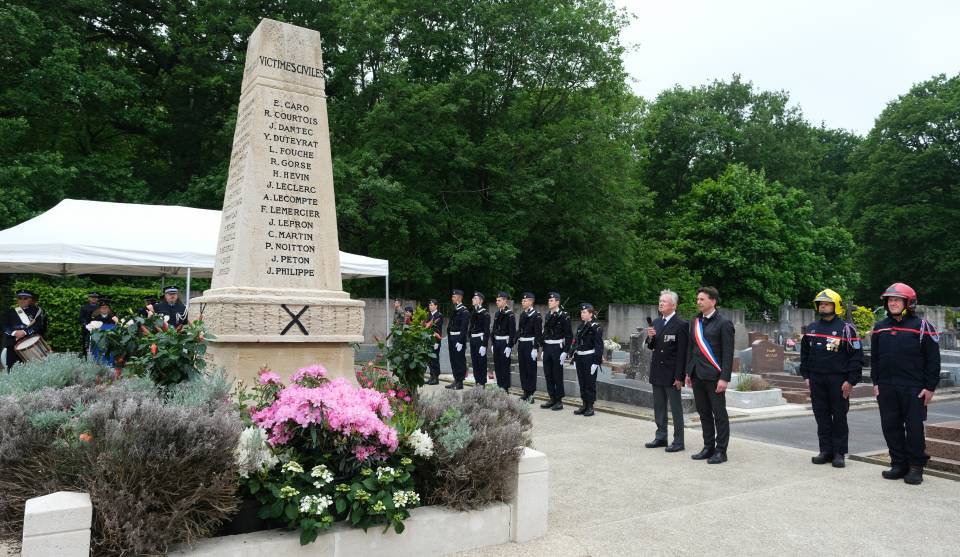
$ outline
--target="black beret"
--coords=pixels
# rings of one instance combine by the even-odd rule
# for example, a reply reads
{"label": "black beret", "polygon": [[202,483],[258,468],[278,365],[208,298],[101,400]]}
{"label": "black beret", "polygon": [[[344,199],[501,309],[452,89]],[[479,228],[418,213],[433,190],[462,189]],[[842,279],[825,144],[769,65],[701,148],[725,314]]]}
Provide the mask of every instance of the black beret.
{"label": "black beret", "polygon": [[560,300],[561,298],[560,294],[559,293],[554,291],[555,292],[550,292],[548,295],[548,299],[553,299]]}
{"label": "black beret", "polygon": [[499,291],[497,295],[498,298],[510,299],[510,295],[507,292],[503,291]]}
{"label": "black beret", "polygon": [[461,295],[461,297],[464,293],[463,290],[459,289],[453,289],[452,291],[452,295]]}
{"label": "black beret", "polygon": [[594,309],[593,305],[589,303],[583,303],[579,306],[581,310],[589,310],[593,311]]}
{"label": "black beret", "polygon": [[434,298],[430,298],[428,301],[428,304],[440,305],[438,303],[438,300]]}

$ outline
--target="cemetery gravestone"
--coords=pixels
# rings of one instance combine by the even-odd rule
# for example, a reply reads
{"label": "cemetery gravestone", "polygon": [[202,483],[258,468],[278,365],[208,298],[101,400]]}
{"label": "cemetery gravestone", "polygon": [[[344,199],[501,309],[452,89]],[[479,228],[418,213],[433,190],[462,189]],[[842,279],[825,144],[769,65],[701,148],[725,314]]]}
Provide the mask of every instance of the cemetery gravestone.
{"label": "cemetery gravestone", "polygon": [[784,355],[782,347],[766,339],[761,339],[753,342],[751,346],[751,371],[758,373],[768,372],[781,373],[784,369]]}

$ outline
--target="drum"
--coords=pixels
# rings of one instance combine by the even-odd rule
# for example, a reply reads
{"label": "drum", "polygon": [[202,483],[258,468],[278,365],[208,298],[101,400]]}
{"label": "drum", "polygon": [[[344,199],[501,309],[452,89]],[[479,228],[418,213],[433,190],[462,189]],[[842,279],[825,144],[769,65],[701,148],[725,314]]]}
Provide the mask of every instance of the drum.
{"label": "drum", "polygon": [[21,339],[15,344],[14,349],[23,361],[30,361],[43,359],[53,351],[40,335],[33,335]]}

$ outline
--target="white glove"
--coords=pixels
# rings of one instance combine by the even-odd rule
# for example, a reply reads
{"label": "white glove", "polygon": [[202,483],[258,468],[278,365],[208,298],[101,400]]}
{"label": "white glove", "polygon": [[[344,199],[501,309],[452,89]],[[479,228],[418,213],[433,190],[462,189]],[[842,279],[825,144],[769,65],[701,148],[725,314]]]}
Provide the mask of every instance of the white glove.
{"label": "white glove", "polygon": [[532,350],[531,351],[531,358],[535,361],[537,358],[537,351],[538,350],[534,349]]}
{"label": "white glove", "polygon": [[462,351],[463,347],[462,343],[456,343],[455,347],[457,352],[458,352]]}
{"label": "white glove", "polygon": [[560,365],[563,366],[566,359],[566,354],[564,351],[560,356]]}
{"label": "white glove", "polygon": [[509,346],[505,348],[504,353],[505,357],[509,358],[511,356],[512,350]]}
{"label": "white glove", "polygon": [[479,348],[479,354],[482,358],[483,357],[486,355],[486,347],[483,347],[483,346]]}
{"label": "white glove", "polygon": [[435,350],[439,349],[440,345],[439,343],[435,343],[433,346],[434,350]]}
{"label": "white glove", "polygon": [[591,374],[594,375],[596,374],[599,369],[600,366],[597,364],[593,364],[591,367]]}

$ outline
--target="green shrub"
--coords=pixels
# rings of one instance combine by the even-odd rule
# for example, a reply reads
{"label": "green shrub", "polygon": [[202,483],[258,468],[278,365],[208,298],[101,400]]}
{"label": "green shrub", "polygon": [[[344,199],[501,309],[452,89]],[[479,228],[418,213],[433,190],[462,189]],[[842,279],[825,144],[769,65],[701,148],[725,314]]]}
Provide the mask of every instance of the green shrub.
{"label": "green shrub", "polygon": [[[39,296],[38,305],[47,313],[49,325],[45,339],[56,352],[77,352],[81,350],[82,344],[81,327],[79,321],[79,311],[81,306],[86,303],[91,288],[61,287],[40,279],[15,281],[14,291],[24,288],[36,292]],[[111,308],[118,316],[125,316],[132,310],[140,308],[143,302],[143,297],[149,295],[157,295],[157,290],[134,288],[123,286],[95,286],[97,291],[111,300]],[[10,303],[4,299],[3,303]]]}
{"label": "green shrub", "polygon": [[866,337],[873,328],[876,319],[874,312],[867,307],[863,306],[852,305],[848,315],[846,317],[847,320],[852,321],[858,332],[861,338]]}
{"label": "green shrub", "polygon": [[104,381],[113,374],[112,370],[94,362],[81,359],[74,354],[66,353],[55,353],[42,360],[17,363],[10,373],[0,373],[0,395],[12,395],[36,391],[47,387],[60,388],[70,385],[92,385]]}
{"label": "green shrub", "polygon": [[[429,435],[436,441],[434,456],[418,469],[418,481],[427,504],[445,505],[459,510],[477,508],[493,502],[507,502],[513,495],[515,469],[524,447],[530,445],[532,423],[528,406],[498,389],[473,389],[461,393],[445,390],[429,394],[418,401],[417,410]],[[463,431],[464,419],[469,424],[469,436]]]}
{"label": "green shrub", "polygon": [[126,378],[111,384],[50,387],[0,397],[0,541],[15,545],[21,534],[24,503],[31,498],[63,490],[89,492],[95,509],[92,530],[92,555],[163,555],[172,544],[190,542],[210,535],[238,508],[235,451],[241,426],[239,415],[226,397],[229,385],[221,374],[177,385],[168,391],[159,391],[148,379]]}

